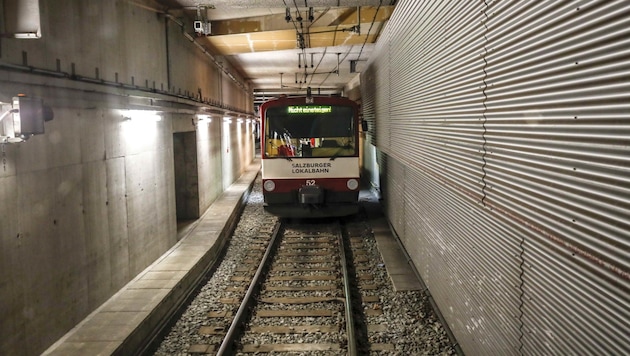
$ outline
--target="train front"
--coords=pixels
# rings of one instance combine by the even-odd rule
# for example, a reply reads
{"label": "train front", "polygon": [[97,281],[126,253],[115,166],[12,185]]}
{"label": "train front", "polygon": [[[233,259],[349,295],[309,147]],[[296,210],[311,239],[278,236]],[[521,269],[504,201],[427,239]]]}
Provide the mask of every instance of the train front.
{"label": "train front", "polygon": [[292,97],[272,100],[262,104],[260,108],[262,123],[261,143],[263,192],[266,210],[275,215],[286,217],[305,217],[310,218],[353,215],[358,212],[359,177],[358,108],[355,102],[349,99],[340,97]]}

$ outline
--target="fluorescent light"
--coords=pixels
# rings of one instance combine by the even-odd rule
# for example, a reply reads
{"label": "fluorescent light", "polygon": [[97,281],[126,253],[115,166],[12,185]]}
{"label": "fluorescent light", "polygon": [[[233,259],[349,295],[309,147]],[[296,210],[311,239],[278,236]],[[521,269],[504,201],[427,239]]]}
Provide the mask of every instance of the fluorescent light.
{"label": "fluorescent light", "polygon": [[142,110],[123,110],[122,115],[125,119],[132,120],[159,121],[163,118],[159,115],[160,111]]}
{"label": "fluorescent light", "polygon": [[37,32],[28,32],[26,33],[14,33],[13,36],[14,38],[19,39],[37,39],[41,38],[41,33]]}
{"label": "fluorescent light", "polygon": [[208,115],[198,114],[197,117],[199,121],[207,122],[211,122],[212,120],[211,116]]}

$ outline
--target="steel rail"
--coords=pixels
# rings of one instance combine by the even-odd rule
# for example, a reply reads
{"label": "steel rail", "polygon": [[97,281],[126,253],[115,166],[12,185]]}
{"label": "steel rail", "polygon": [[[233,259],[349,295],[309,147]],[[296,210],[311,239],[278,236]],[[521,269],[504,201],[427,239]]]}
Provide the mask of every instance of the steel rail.
{"label": "steel rail", "polygon": [[343,280],[343,286],[345,297],[344,299],[345,305],[346,329],[348,350],[347,355],[353,356],[357,356],[357,340],[356,340],[352,307],[351,298],[352,300],[349,273],[347,266],[347,261],[345,251],[344,234],[340,223],[339,225],[340,234],[339,232],[338,236],[339,248],[342,268]]}
{"label": "steel rail", "polygon": [[254,297],[259,291],[260,285],[264,280],[270,260],[273,256],[273,252],[277,243],[282,223],[278,222],[275,226],[269,243],[261,262],[251,282],[240,306],[217,352],[217,355],[232,355],[236,354],[234,347],[234,342],[241,330],[246,318],[249,314],[248,311],[254,302]]}

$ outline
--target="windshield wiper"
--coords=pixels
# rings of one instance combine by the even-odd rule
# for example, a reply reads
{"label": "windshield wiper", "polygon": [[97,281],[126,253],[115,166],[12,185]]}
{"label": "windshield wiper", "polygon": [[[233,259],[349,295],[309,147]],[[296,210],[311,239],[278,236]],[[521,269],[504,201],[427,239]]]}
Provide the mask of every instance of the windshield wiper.
{"label": "windshield wiper", "polygon": [[342,146],[344,147],[340,147],[333,155],[330,159],[331,161],[337,159],[335,158],[339,157],[342,151],[353,147],[349,146]]}

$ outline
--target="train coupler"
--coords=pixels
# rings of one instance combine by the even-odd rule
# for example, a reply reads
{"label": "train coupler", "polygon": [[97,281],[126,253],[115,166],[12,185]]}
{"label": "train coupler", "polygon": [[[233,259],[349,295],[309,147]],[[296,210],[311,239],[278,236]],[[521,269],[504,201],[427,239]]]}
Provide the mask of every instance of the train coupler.
{"label": "train coupler", "polygon": [[312,186],[303,186],[299,189],[298,194],[298,199],[301,204],[324,204],[324,190],[319,186],[314,185]]}

